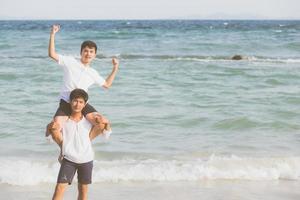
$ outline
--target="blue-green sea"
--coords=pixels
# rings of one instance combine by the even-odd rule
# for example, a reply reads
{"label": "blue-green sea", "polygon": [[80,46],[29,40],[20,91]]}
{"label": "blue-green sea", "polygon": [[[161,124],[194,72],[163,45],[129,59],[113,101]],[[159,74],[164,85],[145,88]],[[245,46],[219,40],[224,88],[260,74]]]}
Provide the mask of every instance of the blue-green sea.
{"label": "blue-green sea", "polygon": [[[63,71],[60,66],[48,57],[48,46],[51,24],[61,24],[61,29],[56,35],[56,51],[61,54],[71,55],[80,60],[80,45],[85,40],[94,40],[98,46],[97,56],[92,65],[105,79],[112,70],[111,58],[116,55],[120,61],[120,68],[111,88],[107,90],[95,86],[89,89],[90,103],[112,122],[113,133],[108,141],[100,137],[92,143],[96,154],[94,166],[93,183],[98,184],[129,184],[139,182],[146,184],[175,184],[173,190],[178,192],[177,185],[184,181],[190,184],[206,181],[244,181],[259,185],[266,182],[273,184],[288,180],[289,184],[300,184],[300,21],[178,20],[130,20],[94,21],[0,21],[0,92],[1,96],[0,111],[0,187],[6,188],[41,186],[54,188],[59,167],[57,160],[59,150],[55,144],[44,137],[45,126],[52,118],[58,106],[58,97],[62,82]],[[280,199],[299,199],[300,194],[289,185]],[[50,199],[50,194],[38,194],[27,199]],[[266,199],[259,194],[243,199]],[[199,199],[198,196],[183,196],[177,199]],[[243,60],[232,60],[233,55],[241,55]],[[175,199],[165,195],[160,199]],[[207,199],[222,199],[207,195]],[[196,190],[194,185],[188,192]]]}

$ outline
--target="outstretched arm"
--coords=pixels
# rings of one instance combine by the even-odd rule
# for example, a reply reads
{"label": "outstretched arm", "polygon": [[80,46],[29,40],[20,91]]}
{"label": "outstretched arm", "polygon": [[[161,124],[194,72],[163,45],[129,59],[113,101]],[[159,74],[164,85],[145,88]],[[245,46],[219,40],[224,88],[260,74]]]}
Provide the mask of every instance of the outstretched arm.
{"label": "outstretched arm", "polygon": [[60,25],[53,25],[50,33],[50,38],[49,42],[48,53],[49,57],[53,59],[57,62],[58,62],[58,55],[55,50],[55,34],[59,31],[60,27]]}
{"label": "outstretched arm", "polygon": [[115,58],[112,58],[113,69],[110,75],[107,77],[105,82],[103,86],[104,88],[108,88],[111,87],[112,84],[115,78],[115,76],[117,72],[119,67],[119,63],[118,59],[114,57]]}

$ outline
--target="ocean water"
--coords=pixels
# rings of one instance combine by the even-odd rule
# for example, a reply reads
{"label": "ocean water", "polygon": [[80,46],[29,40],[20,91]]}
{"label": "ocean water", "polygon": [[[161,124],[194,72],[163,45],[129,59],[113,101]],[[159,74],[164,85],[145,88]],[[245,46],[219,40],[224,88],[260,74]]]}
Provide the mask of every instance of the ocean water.
{"label": "ocean water", "polygon": [[[94,40],[98,45],[98,56],[91,65],[105,78],[112,70],[111,57],[116,55],[120,60],[120,69],[111,89],[105,90],[96,86],[89,89],[90,103],[112,122],[113,132],[109,141],[99,138],[92,143],[96,154],[93,178],[94,184],[125,184],[128,192],[132,190],[130,185],[137,182],[145,185],[144,191],[154,192],[152,183],[172,186],[171,191],[176,192],[181,185],[195,184],[185,191],[189,194],[206,181],[215,182],[205,194],[214,194],[218,189],[218,183],[224,181],[229,184],[220,191],[227,191],[230,186],[239,183],[241,190],[233,199],[259,199],[266,194],[262,192],[239,198],[246,190],[240,186],[246,182],[260,191],[259,185],[269,185],[269,191],[273,191],[272,186],[277,184],[278,199],[299,199],[300,193],[295,192],[300,180],[300,21],[195,21],[191,20],[151,21],[121,21],[0,21],[0,92],[2,96],[0,107],[0,187],[7,198],[11,191],[21,194],[30,191],[37,185],[45,188],[54,187],[59,167],[57,160],[58,150],[55,144],[44,137],[45,126],[51,119],[58,105],[58,96],[62,80],[62,69],[47,56],[47,52],[50,28],[53,23],[61,24],[61,30],[56,37],[56,49],[59,54],[72,55],[79,59],[80,43],[85,40]],[[36,199],[50,199],[50,193],[39,193]],[[237,61],[231,60],[232,55],[243,55],[244,59]],[[207,199],[221,199],[221,196],[206,195]],[[197,196],[177,196],[183,198],[196,199],[201,195]],[[285,192],[281,192],[282,185],[287,187]],[[118,199],[107,194],[107,198]],[[166,193],[161,199],[168,198]]]}

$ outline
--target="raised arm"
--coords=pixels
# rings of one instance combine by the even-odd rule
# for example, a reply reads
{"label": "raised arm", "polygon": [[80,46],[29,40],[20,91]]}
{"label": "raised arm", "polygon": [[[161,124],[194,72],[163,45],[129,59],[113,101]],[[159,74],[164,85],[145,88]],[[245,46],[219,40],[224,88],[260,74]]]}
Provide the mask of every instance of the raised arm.
{"label": "raised arm", "polygon": [[49,57],[53,59],[57,62],[58,62],[58,55],[55,50],[55,34],[59,31],[60,27],[60,25],[53,25],[50,33],[50,38],[49,42],[48,53]]}
{"label": "raised arm", "polygon": [[113,69],[112,70],[111,74],[107,77],[104,85],[103,86],[104,88],[108,88],[111,87],[112,84],[115,78],[115,76],[117,72],[119,67],[119,63],[118,59],[114,57],[115,58],[112,58]]}

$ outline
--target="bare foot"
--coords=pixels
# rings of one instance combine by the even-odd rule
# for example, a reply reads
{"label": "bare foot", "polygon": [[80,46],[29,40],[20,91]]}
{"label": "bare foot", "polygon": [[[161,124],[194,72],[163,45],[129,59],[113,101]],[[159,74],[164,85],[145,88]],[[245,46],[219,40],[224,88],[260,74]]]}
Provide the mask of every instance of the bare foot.
{"label": "bare foot", "polygon": [[106,123],[105,126],[104,130],[105,129],[107,131],[111,131],[111,128],[110,123]]}
{"label": "bare foot", "polygon": [[107,123],[106,125],[105,123],[105,127],[103,131],[103,136],[107,141],[109,139],[112,132],[112,130],[110,124],[111,123]]}
{"label": "bare foot", "polygon": [[50,123],[46,126],[45,137],[47,137],[51,134],[50,129]]}
{"label": "bare foot", "polygon": [[48,130],[47,128],[45,132],[45,137],[47,137],[51,134]]}
{"label": "bare foot", "polygon": [[109,123],[109,121],[103,116],[97,113],[95,114],[94,115],[96,124],[102,123],[106,124],[104,123]]}

